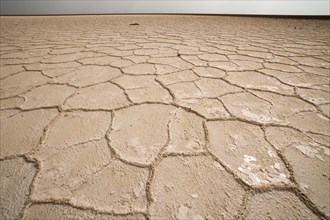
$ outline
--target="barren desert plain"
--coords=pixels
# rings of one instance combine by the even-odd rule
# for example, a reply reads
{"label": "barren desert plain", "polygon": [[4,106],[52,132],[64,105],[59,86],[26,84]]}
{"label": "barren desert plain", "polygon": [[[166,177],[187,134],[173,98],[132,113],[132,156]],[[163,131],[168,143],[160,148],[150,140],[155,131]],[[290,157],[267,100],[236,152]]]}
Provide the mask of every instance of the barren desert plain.
{"label": "barren desert plain", "polygon": [[107,15],[97,16],[1,16],[0,66],[0,121],[0,219],[49,220],[71,219],[152,220],[174,219],[183,220],[246,219],[330,219],[330,19],[274,18],[262,17],[167,15]]}

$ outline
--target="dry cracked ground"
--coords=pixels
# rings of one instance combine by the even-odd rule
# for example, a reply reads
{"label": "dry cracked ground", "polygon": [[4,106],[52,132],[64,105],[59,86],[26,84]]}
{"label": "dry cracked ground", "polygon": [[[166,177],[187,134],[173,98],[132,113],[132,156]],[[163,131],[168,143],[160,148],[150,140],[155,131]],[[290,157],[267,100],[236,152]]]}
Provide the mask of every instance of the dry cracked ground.
{"label": "dry cracked ground", "polygon": [[330,20],[199,16],[83,16],[45,17],[1,17],[1,140],[0,219],[110,219],[114,220],[135,219],[176,219],[181,220],[228,219],[330,219],[330,84]]}

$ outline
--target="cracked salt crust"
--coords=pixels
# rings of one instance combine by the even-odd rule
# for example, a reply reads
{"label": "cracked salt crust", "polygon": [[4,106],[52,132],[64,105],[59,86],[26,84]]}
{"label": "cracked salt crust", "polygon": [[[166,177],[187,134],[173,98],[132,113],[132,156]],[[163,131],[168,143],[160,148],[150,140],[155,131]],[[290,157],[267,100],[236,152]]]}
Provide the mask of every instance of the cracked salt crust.
{"label": "cracked salt crust", "polygon": [[[312,158],[316,158],[322,161],[324,161],[323,157],[320,155],[318,150],[310,147],[309,146],[297,145],[299,146],[294,146],[305,155]],[[325,148],[324,151],[325,154],[326,152],[329,157],[329,149]]]}
{"label": "cracked salt crust", "polygon": [[[241,172],[247,175],[253,185],[259,185],[260,183],[264,184],[268,184],[270,182],[276,183],[279,182],[289,182],[287,181],[287,177],[285,174],[281,173],[274,177],[275,176],[264,176],[263,174],[259,174],[259,170],[261,170],[262,169],[260,165],[258,164],[257,159],[252,156],[246,155],[244,155],[244,161],[238,169]],[[269,166],[275,170],[280,171],[282,170],[281,165],[280,163],[275,163],[274,166]],[[263,178],[265,179],[260,179]]]}
{"label": "cracked salt crust", "polygon": [[[230,121],[226,122],[208,122],[207,127],[209,132],[210,150],[227,166],[248,184],[253,186],[272,185],[285,185],[290,183],[288,178],[289,174],[285,166],[276,153],[272,150],[270,145],[266,141],[263,136],[263,132],[259,127],[241,122]],[[278,163],[275,168],[273,164],[275,164]],[[250,152],[252,154],[246,154]]]}
{"label": "cracked salt crust", "polygon": [[113,84],[109,83],[105,83],[96,85],[77,90],[77,93],[67,99],[62,109],[106,109],[110,110],[126,106],[130,104],[129,100],[126,97],[123,90],[117,86]]}
{"label": "cracked salt crust", "polygon": [[[164,158],[160,163],[158,167],[158,171],[155,175],[152,187],[153,196],[156,202],[151,203],[151,217],[154,219],[164,218],[177,219],[179,218],[184,219],[190,218],[203,219],[231,218],[236,214],[243,199],[244,190],[236,183],[233,177],[220,167],[213,165],[214,161],[207,157],[203,156],[186,158],[182,157],[174,157]],[[166,186],[173,186],[171,190],[167,190]],[[211,195],[213,197],[212,202],[208,202]],[[194,184],[187,184],[190,182],[194,182]],[[220,186],[219,182],[223,183]],[[226,203],[221,202],[226,200]]]}
{"label": "cracked salt crust", "polygon": [[[160,219],[319,219],[330,219],[330,185],[329,90],[329,21],[314,19],[286,19],[195,16],[138,15],[129,16],[19,17],[1,17],[0,100],[1,137],[0,142],[0,178],[1,219]],[[136,27],[130,23],[140,23]]]}
{"label": "cracked salt crust", "polygon": [[[330,174],[329,169],[330,158],[329,151],[329,147],[315,142],[315,138],[310,137],[303,133],[289,128],[268,128],[266,131],[266,137],[273,145],[275,147],[280,150],[287,161],[292,167],[294,176],[301,190],[328,216],[330,212],[329,204],[330,194],[324,193],[330,186],[329,180]],[[328,141],[324,143],[329,143]]]}
{"label": "cracked salt crust", "polygon": [[[282,219],[319,219],[313,212],[306,208],[305,203],[304,205],[294,193],[285,191],[279,191],[275,192],[262,192],[264,193],[253,195],[248,204],[249,209],[246,210],[245,219],[267,219],[271,218]],[[274,206],[276,207],[274,210]]]}

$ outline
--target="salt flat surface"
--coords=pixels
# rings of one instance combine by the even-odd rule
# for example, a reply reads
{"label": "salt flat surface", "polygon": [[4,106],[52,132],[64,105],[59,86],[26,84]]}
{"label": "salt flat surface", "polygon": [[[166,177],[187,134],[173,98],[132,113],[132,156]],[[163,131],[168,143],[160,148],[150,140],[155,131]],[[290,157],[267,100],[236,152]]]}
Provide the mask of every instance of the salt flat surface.
{"label": "salt flat surface", "polygon": [[141,15],[123,16],[1,17],[0,103],[1,108],[0,171],[0,219],[194,219],[325,219],[330,218],[330,42],[330,20],[257,18],[242,17]]}

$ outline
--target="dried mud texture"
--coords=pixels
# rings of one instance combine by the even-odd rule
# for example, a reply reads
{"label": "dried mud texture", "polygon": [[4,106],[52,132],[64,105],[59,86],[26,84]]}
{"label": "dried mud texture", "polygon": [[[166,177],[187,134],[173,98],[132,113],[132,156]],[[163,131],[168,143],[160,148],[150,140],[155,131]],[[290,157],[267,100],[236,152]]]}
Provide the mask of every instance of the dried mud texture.
{"label": "dried mud texture", "polygon": [[54,155],[43,163],[43,169],[39,174],[35,181],[35,190],[31,198],[40,200],[50,198],[62,198],[72,196],[72,192],[78,189],[89,177],[89,176],[105,167],[110,161],[110,153],[107,148],[107,144],[104,138],[99,141],[94,141],[83,144],[79,144],[71,148],[65,149]]}
{"label": "dried mud texture", "polygon": [[0,118],[1,122],[0,159],[1,219],[156,219],[330,219],[330,62],[329,19],[287,19],[211,16],[123,15],[119,16],[85,16],[1,17],[0,70]]}
{"label": "dried mud texture", "polygon": [[278,219],[320,219],[313,212],[308,209],[305,204],[301,202],[297,196],[293,192],[279,191],[272,192],[267,192],[255,195],[251,199],[248,205],[249,209],[244,219]]}
{"label": "dried mud texture", "polygon": [[329,204],[330,196],[327,192],[330,187],[330,173],[329,166],[330,160],[329,137],[323,144],[319,139],[315,139],[301,132],[288,128],[278,128],[270,127],[266,129],[266,136],[272,145],[281,152],[290,164],[294,173],[294,176],[301,191],[308,195],[311,200],[328,216],[330,215],[329,211],[330,209]]}
{"label": "dried mud texture", "polygon": [[257,186],[278,185],[289,184],[289,173],[280,157],[278,156],[276,152],[264,138],[262,129],[257,126],[242,122],[231,121],[223,122],[214,122],[207,122],[207,128],[209,132],[210,142],[210,151],[215,155],[230,169],[246,183],[252,186]]}
{"label": "dried mud texture", "polygon": [[123,91],[117,86],[109,83],[101,84],[84,88],[83,89],[79,89],[75,95],[68,98],[63,108],[66,109],[93,109],[91,110],[98,109],[103,109],[110,110],[118,108],[125,106],[129,104],[129,102],[125,96]]}
{"label": "dried mud texture", "polygon": [[111,129],[109,134],[110,144],[120,157],[128,161],[135,163],[147,165],[153,161],[160,151],[168,143],[168,125],[170,121],[171,111],[174,115],[174,107],[166,105],[150,104],[151,105],[144,104],[142,105],[135,106],[120,110],[115,113]]}
{"label": "dried mud texture", "polygon": [[238,214],[240,207],[243,203],[245,191],[225,169],[220,164],[205,156],[197,156],[195,157],[172,157],[163,159],[157,167],[157,172],[155,174],[152,188],[151,188],[154,201],[151,205],[150,211],[152,219],[178,219],[182,220],[189,219],[233,219]]}
{"label": "dried mud texture", "polygon": [[32,156],[38,159],[43,159],[51,157],[54,154],[58,153],[63,150],[71,147],[77,144],[84,143],[89,141],[96,140],[102,138],[107,130],[109,125],[111,121],[111,113],[105,112],[93,112],[77,111],[75,112],[64,112],[59,115],[53,123],[49,126],[45,135],[37,151],[33,152]]}
{"label": "dried mud texture", "polygon": [[40,109],[31,111],[17,113],[9,117],[5,118],[1,120],[1,140],[0,138],[1,147],[0,154],[1,158],[10,156],[21,155],[28,153],[35,149],[36,149],[45,128],[58,113],[58,111],[54,109]]}
{"label": "dried mud texture", "polygon": [[13,159],[4,161],[0,161],[1,178],[0,181],[0,199],[1,203],[0,212],[0,219],[15,219],[19,218],[20,214],[24,208],[26,202],[30,193],[30,186],[36,173],[36,169],[33,163],[28,163],[22,158]]}
{"label": "dried mud texture", "polygon": [[86,210],[79,208],[57,204],[42,203],[40,204],[35,204],[29,207],[26,211],[25,215],[23,219],[26,220],[34,220],[55,219],[78,220],[94,219],[103,220],[147,220],[144,214],[138,213],[121,215],[117,215],[102,213],[98,213],[95,211],[90,210]]}

